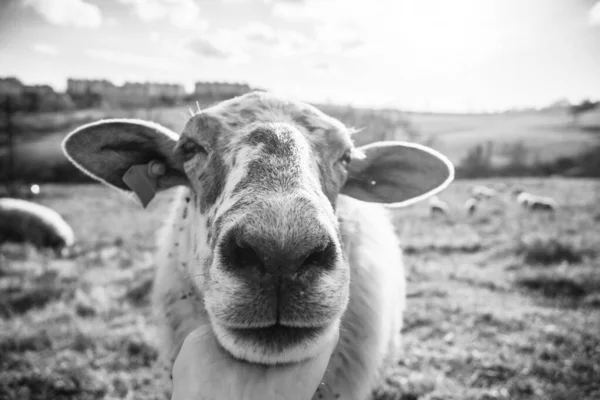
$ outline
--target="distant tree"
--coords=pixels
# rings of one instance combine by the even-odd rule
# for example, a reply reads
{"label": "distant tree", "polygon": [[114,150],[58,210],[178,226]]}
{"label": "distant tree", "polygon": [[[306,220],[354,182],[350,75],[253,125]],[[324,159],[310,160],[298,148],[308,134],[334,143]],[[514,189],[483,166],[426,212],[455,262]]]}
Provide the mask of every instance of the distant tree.
{"label": "distant tree", "polygon": [[593,101],[586,99],[580,103],[570,106],[569,111],[572,116],[574,125],[578,123],[578,119],[580,115],[586,112],[594,109],[600,105],[600,101]]}
{"label": "distant tree", "polygon": [[529,152],[525,144],[521,141],[517,141],[510,146],[508,150],[509,160],[510,165],[516,168],[526,166]]}
{"label": "distant tree", "polygon": [[491,170],[491,166],[490,159],[486,153],[483,145],[477,144],[468,151],[466,156],[460,161],[458,169],[461,171],[461,175],[466,178],[471,178],[487,176]]}

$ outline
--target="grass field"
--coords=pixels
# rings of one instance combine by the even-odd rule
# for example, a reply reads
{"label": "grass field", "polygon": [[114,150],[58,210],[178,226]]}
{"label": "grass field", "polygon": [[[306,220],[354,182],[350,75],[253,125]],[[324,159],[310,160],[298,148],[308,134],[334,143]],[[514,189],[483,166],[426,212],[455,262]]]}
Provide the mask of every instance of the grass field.
{"label": "grass field", "polygon": [[[588,400],[600,398],[600,181],[547,179],[531,180],[482,182],[504,191],[515,184],[537,193],[554,195],[561,205],[555,217],[527,214],[511,203],[508,193],[488,202],[471,218],[460,208],[473,182],[457,181],[439,196],[453,208],[451,218],[430,218],[426,203],[392,212],[405,249],[408,281],[408,304],[403,331],[404,354],[375,393],[375,399],[429,400],[438,399],[501,399]],[[148,300],[153,264],[154,235],[169,200],[170,193],[160,194],[145,212],[103,185],[41,187],[48,194],[39,201],[57,209],[73,227],[78,237],[76,255],[71,259],[50,261],[44,268],[36,252],[9,245],[2,248],[0,278],[0,399],[153,399],[157,390],[151,366],[157,355]]]}

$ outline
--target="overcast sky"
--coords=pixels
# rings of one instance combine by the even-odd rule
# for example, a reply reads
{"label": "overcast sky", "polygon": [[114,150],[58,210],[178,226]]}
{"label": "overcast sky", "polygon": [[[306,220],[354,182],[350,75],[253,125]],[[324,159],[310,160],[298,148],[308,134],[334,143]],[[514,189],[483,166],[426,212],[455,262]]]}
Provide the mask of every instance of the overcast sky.
{"label": "overcast sky", "polygon": [[196,80],[239,81],[313,101],[329,101],[368,106],[386,106],[443,111],[491,110],[511,107],[544,105],[564,96],[576,102],[586,97],[600,98],[600,3],[596,0],[83,0],[0,0],[0,75],[15,75],[27,83],[49,83],[57,89],[64,89],[66,77],[107,78],[119,84],[126,80],[180,82],[190,89]]}

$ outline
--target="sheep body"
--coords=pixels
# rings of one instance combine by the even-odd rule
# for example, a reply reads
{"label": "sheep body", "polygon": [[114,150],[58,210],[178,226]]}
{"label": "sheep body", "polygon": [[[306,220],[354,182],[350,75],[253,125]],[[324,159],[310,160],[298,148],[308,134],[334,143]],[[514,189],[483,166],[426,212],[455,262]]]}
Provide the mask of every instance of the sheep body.
{"label": "sheep body", "polygon": [[0,243],[6,242],[29,243],[39,250],[51,248],[58,256],[64,249],[73,245],[74,241],[74,234],[72,229],[66,221],[55,211],[48,207],[21,199],[7,198],[0,198]]}
{"label": "sheep body", "polygon": [[538,210],[555,211],[558,205],[556,201],[553,198],[545,196],[535,196],[530,199],[528,206],[530,210]]}
{"label": "sheep body", "polygon": [[468,214],[469,215],[470,215],[474,214],[476,210],[479,203],[479,198],[475,197],[470,197],[470,198],[466,200],[464,206]]}
{"label": "sheep body", "polygon": [[429,200],[430,212],[432,215],[439,214],[448,215],[449,213],[449,208],[448,204],[440,199],[436,196],[432,196]]}
{"label": "sheep body", "polygon": [[479,185],[472,188],[471,193],[474,197],[476,197],[480,199],[483,198],[491,198],[495,196],[496,196],[497,192],[495,189],[487,187],[488,186]]}
{"label": "sheep body", "polygon": [[522,206],[531,210],[539,210],[554,211],[557,207],[557,202],[553,198],[545,196],[540,196],[534,195],[530,193],[524,192],[520,192],[517,197],[517,202],[522,205]]}
{"label": "sheep body", "polygon": [[[341,326],[339,343],[332,357],[321,388],[315,395],[314,399],[366,399],[387,365],[396,360],[399,353],[400,333],[405,305],[405,284],[402,252],[391,221],[384,207],[358,201],[341,194],[338,199],[338,212],[343,243],[351,271],[350,301]],[[180,221],[186,207],[191,207],[184,199],[189,196],[189,189],[181,188],[177,194],[171,214],[158,238],[157,269],[152,300],[159,326],[163,349],[171,357],[175,357],[186,336],[195,328],[209,323],[203,308],[203,299],[195,295],[190,280],[179,272],[177,265],[187,261],[177,253],[190,235],[190,231],[179,229],[190,221]],[[184,299],[180,293],[191,293]]]}

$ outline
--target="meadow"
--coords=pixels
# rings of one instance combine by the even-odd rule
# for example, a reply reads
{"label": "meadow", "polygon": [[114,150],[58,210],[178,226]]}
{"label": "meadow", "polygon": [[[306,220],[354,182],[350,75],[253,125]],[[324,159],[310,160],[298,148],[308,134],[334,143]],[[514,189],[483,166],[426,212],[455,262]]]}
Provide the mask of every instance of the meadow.
{"label": "meadow", "polygon": [[[408,286],[408,301],[402,333],[404,353],[373,394],[376,400],[506,399],[583,400],[600,399],[600,181],[555,179],[456,181],[438,197],[451,204],[451,217],[430,217],[426,202],[390,212],[404,247]],[[153,319],[148,301],[153,271],[154,236],[172,194],[162,192],[145,211],[111,189],[98,185],[46,185],[39,201],[58,210],[74,228],[78,240],[71,258],[45,260],[33,250],[14,245],[3,246],[0,261],[0,399],[156,399],[158,390],[151,366],[157,355]],[[536,193],[554,196],[560,205],[555,215],[525,213],[512,201],[509,192],[516,185]],[[500,189],[501,197],[488,201],[471,217],[461,208],[471,186],[481,183]]]}

